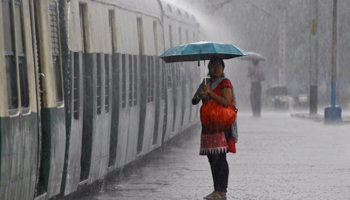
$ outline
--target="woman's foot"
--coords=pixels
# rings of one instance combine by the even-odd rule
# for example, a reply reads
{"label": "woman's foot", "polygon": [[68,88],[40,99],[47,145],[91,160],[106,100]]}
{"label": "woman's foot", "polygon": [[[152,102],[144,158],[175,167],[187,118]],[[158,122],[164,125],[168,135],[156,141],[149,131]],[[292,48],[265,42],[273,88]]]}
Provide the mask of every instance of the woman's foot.
{"label": "woman's foot", "polygon": [[203,198],[206,199],[226,199],[226,192],[223,192],[215,191],[205,197]]}
{"label": "woman's foot", "polygon": [[213,192],[208,195],[203,198],[206,199],[207,199],[213,195],[216,191],[214,190]]}

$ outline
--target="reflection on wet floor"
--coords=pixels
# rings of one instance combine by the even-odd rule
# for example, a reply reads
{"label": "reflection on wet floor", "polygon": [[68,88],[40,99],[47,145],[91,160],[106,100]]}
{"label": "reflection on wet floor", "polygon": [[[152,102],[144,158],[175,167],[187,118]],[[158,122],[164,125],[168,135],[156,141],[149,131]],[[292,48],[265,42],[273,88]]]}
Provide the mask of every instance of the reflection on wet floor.
{"label": "reflection on wet floor", "polygon": [[[162,191],[164,187],[168,187],[174,184],[174,180],[178,179],[186,175],[186,172],[191,171],[195,172],[205,170],[196,169],[185,165],[188,161],[181,155],[185,155],[192,150],[191,154],[198,158],[205,158],[199,156],[199,141],[200,127],[197,125],[182,133],[176,136],[165,145],[156,149],[148,155],[139,158],[130,164],[109,174],[104,180],[100,180],[85,188],[80,189],[76,192],[63,198],[58,196],[54,199],[70,200],[85,199],[89,200],[106,199],[154,199],[151,197],[144,197],[150,194],[161,193],[166,193],[166,190]],[[203,164],[207,165],[206,159]]]}
{"label": "reflection on wet floor", "polygon": [[[301,199],[305,200],[324,199],[350,199],[350,183],[348,179],[350,171],[349,123],[337,126],[328,126],[316,121],[293,117],[288,113],[262,113],[262,118],[252,118],[250,113],[239,112],[238,123],[239,137],[236,154],[229,154],[227,158],[230,170],[228,193],[228,199]],[[106,200],[116,199],[120,200],[187,199],[201,199],[213,190],[211,173],[207,157],[199,155],[200,130],[198,127],[176,137],[167,145],[158,149],[153,152],[107,177],[103,180],[63,199]]]}

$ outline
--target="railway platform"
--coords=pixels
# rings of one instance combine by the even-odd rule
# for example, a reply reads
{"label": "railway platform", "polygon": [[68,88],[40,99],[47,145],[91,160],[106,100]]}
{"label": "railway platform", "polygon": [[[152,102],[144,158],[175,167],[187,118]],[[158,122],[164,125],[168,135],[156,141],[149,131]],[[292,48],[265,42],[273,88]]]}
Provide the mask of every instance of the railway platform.
{"label": "railway platform", "polygon": [[[324,199],[350,199],[350,147],[349,143],[350,137],[350,124],[346,123],[341,125],[328,125],[303,118],[291,117],[290,113],[262,113],[261,119],[251,118],[250,113],[242,113],[238,115],[239,140],[237,144],[237,153],[227,155],[230,171],[229,184],[227,199],[245,199],[249,200],[264,199],[268,200],[299,199],[305,200]],[[63,198],[53,198],[67,200],[76,199],[93,200],[109,200],[113,199],[124,200],[148,200],[159,199],[166,200],[201,199],[213,190],[212,181],[209,164],[206,156],[199,156],[200,128],[197,126],[186,132],[181,133],[164,146],[113,173],[104,179]]]}

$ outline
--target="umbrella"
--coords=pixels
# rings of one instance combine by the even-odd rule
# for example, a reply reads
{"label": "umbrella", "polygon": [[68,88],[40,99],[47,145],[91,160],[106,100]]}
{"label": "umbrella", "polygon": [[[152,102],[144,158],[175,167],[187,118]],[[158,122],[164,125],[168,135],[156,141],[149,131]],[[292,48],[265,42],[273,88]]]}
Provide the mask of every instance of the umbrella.
{"label": "umbrella", "polygon": [[231,44],[226,43],[218,43],[207,41],[202,41],[200,42],[192,43],[180,45],[173,46],[168,50],[163,53],[160,57],[167,63],[177,62],[194,61],[198,61],[198,67],[200,60],[210,60],[214,55],[223,59],[228,59],[248,55],[248,53],[235,46]]}
{"label": "umbrella", "polygon": [[283,95],[287,95],[287,87],[282,85],[274,85],[272,86],[266,90],[266,94],[269,95],[276,96]]}
{"label": "umbrella", "polygon": [[266,59],[266,58],[259,54],[254,52],[248,52],[249,55],[247,56],[241,57],[240,60],[244,60],[255,61],[253,60],[260,61],[265,61]]}

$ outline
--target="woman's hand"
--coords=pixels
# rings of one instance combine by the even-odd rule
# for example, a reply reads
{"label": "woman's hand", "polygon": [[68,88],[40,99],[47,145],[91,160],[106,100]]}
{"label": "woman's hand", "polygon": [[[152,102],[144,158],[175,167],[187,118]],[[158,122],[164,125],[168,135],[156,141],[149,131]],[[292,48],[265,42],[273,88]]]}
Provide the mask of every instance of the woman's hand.
{"label": "woman's hand", "polygon": [[198,95],[199,98],[202,99],[207,97],[207,92],[200,92]]}
{"label": "woman's hand", "polygon": [[206,98],[207,96],[207,92],[203,91],[204,87],[202,84],[201,84],[194,95],[192,99],[192,104],[195,105],[199,103],[201,99]]}
{"label": "woman's hand", "polygon": [[206,94],[210,94],[212,91],[209,84],[204,84],[204,91]]}

